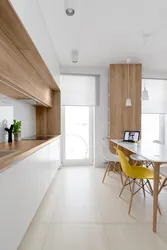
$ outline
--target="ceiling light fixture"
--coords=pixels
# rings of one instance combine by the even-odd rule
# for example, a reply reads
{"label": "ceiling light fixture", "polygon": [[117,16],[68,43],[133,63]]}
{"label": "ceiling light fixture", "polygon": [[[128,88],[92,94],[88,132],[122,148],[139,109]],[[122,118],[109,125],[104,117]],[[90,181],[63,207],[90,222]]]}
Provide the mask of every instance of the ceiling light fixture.
{"label": "ceiling light fixture", "polygon": [[75,13],[75,0],[64,0],[65,11],[68,17],[69,16],[73,16]]}
{"label": "ceiling light fixture", "polygon": [[129,93],[130,95],[129,90],[129,65],[131,61],[130,57],[129,59],[128,57],[126,61],[128,65],[128,76],[127,80],[128,78],[127,83],[128,97],[126,100],[126,105],[127,107],[131,107],[132,105],[131,98],[130,100]]}
{"label": "ceiling light fixture", "polygon": [[73,50],[72,53],[72,61],[73,63],[77,63],[78,61],[78,51],[77,50]]}
{"label": "ceiling light fixture", "polygon": [[144,81],[144,90],[142,92],[142,99],[143,101],[148,100],[149,100],[148,90],[146,89],[145,80]]}

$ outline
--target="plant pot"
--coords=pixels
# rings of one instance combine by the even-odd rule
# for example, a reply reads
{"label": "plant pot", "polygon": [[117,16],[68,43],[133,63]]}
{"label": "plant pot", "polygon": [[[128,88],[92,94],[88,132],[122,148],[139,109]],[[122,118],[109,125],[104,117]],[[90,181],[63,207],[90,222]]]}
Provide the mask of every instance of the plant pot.
{"label": "plant pot", "polygon": [[19,133],[15,133],[14,136],[14,141],[17,142],[21,140],[21,132]]}

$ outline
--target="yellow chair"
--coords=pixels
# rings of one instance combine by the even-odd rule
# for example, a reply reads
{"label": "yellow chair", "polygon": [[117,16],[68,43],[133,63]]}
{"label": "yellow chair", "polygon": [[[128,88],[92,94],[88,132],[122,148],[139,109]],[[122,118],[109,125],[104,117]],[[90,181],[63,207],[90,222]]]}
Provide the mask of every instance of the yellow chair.
{"label": "yellow chair", "polygon": [[[120,157],[121,164],[122,168],[123,171],[126,176],[126,178],[120,193],[119,196],[120,197],[127,183],[128,179],[132,179],[132,184],[130,201],[128,214],[130,214],[132,205],[132,200],[133,200],[135,184],[137,184],[137,179],[141,181],[142,183],[142,187],[144,195],[145,195],[145,192],[144,185],[148,184],[152,197],[153,195],[153,190],[151,184],[149,180],[153,180],[154,178],[154,172],[151,170],[142,166],[131,166],[128,161],[126,157],[123,152],[119,149],[117,149],[117,152]],[[158,210],[161,215],[161,212],[159,207],[158,205]],[[144,183],[144,178],[146,181],[146,183]],[[161,176],[158,177],[161,179]],[[141,185],[139,184],[138,184],[139,186]]]}

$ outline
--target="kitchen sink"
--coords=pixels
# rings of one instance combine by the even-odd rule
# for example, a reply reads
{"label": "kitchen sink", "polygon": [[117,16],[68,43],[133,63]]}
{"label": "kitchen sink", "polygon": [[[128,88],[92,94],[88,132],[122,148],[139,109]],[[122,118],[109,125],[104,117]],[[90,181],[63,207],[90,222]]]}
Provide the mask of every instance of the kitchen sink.
{"label": "kitchen sink", "polygon": [[3,157],[8,156],[17,152],[18,151],[12,150],[0,150],[0,157]]}

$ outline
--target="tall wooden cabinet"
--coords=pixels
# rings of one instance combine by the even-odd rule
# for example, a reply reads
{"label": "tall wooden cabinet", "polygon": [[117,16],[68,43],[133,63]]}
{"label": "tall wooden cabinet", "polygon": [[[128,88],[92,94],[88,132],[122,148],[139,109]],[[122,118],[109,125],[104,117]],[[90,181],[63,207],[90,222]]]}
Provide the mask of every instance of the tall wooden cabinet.
{"label": "tall wooden cabinet", "polygon": [[[141,93],[142,71],[142,64],[129,64],[129,77],[128,76],[128,64],[111,64],[110,67],[110,95],[109,93],[110,99],[110,119],[109,123],[110,131],[110,139],[123,139],[123,134],[125,130],[141,130]],[[132,107],[126,107],[125,103],[128,96],[128,87],[129,89],[129,98],[131,98],[132,103]],[[129,78],[129,82],[128,79]]]}

